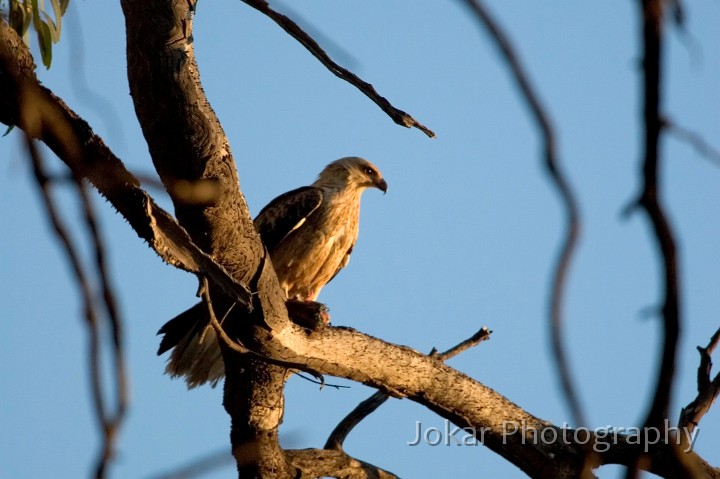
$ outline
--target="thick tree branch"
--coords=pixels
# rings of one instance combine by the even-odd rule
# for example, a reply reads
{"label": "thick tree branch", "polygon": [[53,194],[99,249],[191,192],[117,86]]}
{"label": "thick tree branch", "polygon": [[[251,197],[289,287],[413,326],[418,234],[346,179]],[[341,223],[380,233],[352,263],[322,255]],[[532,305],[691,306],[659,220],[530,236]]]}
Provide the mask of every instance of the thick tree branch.
{"label": "thick tree branch", "polygon": [[40,85],[35,74],[31,55],[22,40],[4,21],[0,21],[0,87],[3,94],[0,98],[0,122],[17,126],[33,138],[40,139],[68,166],[77,177],[87,178],[161,258],[169,264],[193,273],[207,275],[210,280],[239,301],[250,304],[250,294],[246,287],[230,278],[222,268],[194,245],[185,231],[138,186],[138,182],[82,118],[77,115],[60,99]]}
{"label": "thick tree branch", "polygon": [[[356,426],[385,402],[390,396],[383,391],[378,391],[363,401],[344,418],[334,429],[328,438],[324,447],[326,449],[342,450],[343,443],[351,431]],[[432,357],[444,361],[453,357],[468,349],[473,347],[484,341],[489,339],[491,332],[486,327],[482,327],[479,331],[469,338],[443,353],[438,353],[434,348],[429,355]]]}
{"label": "thick tree branch", "polygon": [[358,76],[334,62],[315,40],[300,28],[296,23],[286,16],[273,10],[265,0],[242,0],[247,4],[270,18],[291,36],[299,42],[329,70],[338,77],[346,81],[357,88],[375,103],[397,124],[408,128],[415,127],[431,138],[435,138],[435,133],[420,123],[407,113],[394,107],[387,99],[379,94],[372,85],[362,80]]}
{"label": "thick tree branch", "polygon": [[549,318],[552,349],[563,392],[575,423],[579,425],[586,424],[580,400],[573,384],[569,363],[563,340],[563,301],[572,258],[577,247],[580,233],[580,216],[578,203],[568,181],[562,172],[557,157],[555,134],[551,119],[542,104],[509,38],[480,0],[466,0],[465,2],[476,15],[496,45],[501,55],[511,72],[512,76],[540,131],[543,144],[545,168],[561,199],[565,208],[566,222],[565,236],[556,261],[552,283]]}
{"label": "thick tree branch", "polygon": [[[325,374],[347,378],[420,403],[462,428],[473,427],[485,445],[520,468],[532,477],[578,477],[583,470],[588,447],[606,441],[592,432],[592,440],[583,440],[589,432],[586,428],[576,438],[574,429],[563,430],[528,413],[496,392],[446,365],[441,361],[405,347],[390,344],[347,328],[330,327],[310,333],[296,326],[291,326],[280,331],[273,331],[272,344],[266,349],[284,360],[306,363],[310,367]],[[675,452],[674,444],[634,444],[619,434],[616,442],[611,442],[607,451],[600,451],[591,458],[590,466],[595,467],[602,464],[632,465],[633,454],[648,449],[648,461],[642,464],[642,468],[664,477],[674,477],[667,455]],[[689,449],[682,452],[684,461],[705,472],[695,477],[717,477],[715,470]]]}
{"label": "thick tree branch", "polygon": [[[128,77],[135,110],[157,171],[170,194],[178,220],[196,244],[216,261],[237,282],[248,285],[253,292],[251,307],[241,305],[231,308],[236,301],[235,294],[216,290],[215,279],[209,277],[215,311],[230,311],[222,326],[229,337],[263,357],[267,356],[261,339],[269,329],[288,322],[285,299],[262,243],[254,228],[245,199],[240,191],[237,171],[227,138],[202,89],[192,41],[194,0],[122,0],[122,6],[126,22]],[[231,418],[231,441],[239,472],[241,476],[283,478],[292,476],[292,469],[288,464],[278,441],[278,429],[284,410],[284,387],[288,372],[286,368],[246,354],[239,354],[224,342],[220,342],[224,362],[225,376],[223,405]],[[217,185],[218,195],[215,201],[205,205],[189,202],[173,188],[179,180],[191,182],[210,181]]]}

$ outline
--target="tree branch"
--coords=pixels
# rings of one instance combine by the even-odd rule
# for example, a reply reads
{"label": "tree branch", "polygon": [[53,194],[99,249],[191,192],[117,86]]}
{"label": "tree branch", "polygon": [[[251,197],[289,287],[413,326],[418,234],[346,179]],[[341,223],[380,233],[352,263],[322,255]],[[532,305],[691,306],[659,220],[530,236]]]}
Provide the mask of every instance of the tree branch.
{"label": "tree branch", "polygon": [[346,81],[357,88],[375,103],[397,124],[408,128],[415,127],[431,138],[435,138],[435,133],[420,123],[407,113],[394,107],[387,99],[377,93],[373,86],[361,79],[353,73],[334,62],[312,37],[305,32],[292,20],[286,16],[272,9],[266,0],[243,0],[243,2],[254,8],[271,19],[302,45],[326,67],[334,75]]}
{"label": "tree branch", "polygon": [[30,136],[41,140],[69,167],[75,176],[88,179],[118,212],[122,214],[141,238],[167,263],[192,273],[206,275],[227,294],[236,296],[239,301],[250,307],[250,293],[246,287],[229,277],[226,271],[195,245],[187,234],[168,213],[161,208],[138,186],[138,182],[83,119],[74,112],[60,99],[40,85],[35,74],[31,55],[22,40],[4,21],[0,21],[0,85],[4,93],[0,99],[0,122],[17,126]]}
{"label": "tree branch", "polygon": [[[390,396],[383,391],[378,391],[363,401],[344,418],[333,430],[327,440],[324,449],[342,450],[343,443],[351,431],[356,426],[385,402]],[[472,347],[490,338],[491,332],[484,326],[470,338],[469,338],[443,353],[438,353],[434,348],[428,356],[444,361],[451,358]]]}
{"label": "tree branch", "polygon": [[718,165],[720,165],[720,150],[714,147],[698,133],[683,127],[667,119],[664,119],[662,127],[667,132],[675,135],[678,139],[687,143],[696,150],[697,153]]}
{"label": "tree branch", "polygon": [[650,220],[661,259],[663,271],[663,340],[661,364],[658,373],[653,401],[644,424],[649,427],[662,427],[669,414],[670,394],[675,371],[675,359],[680,332],[680,286],[678,276],[678,261],[674,235],[660,202],[660,186],[658,180],[660,156],[660,138],[662,126],[661,105],[661,81],[663,0],[640,0],[639,5],[643,28],[643,69],[644,103],[643,112],[645,129],[644,136],[644,152],[642,165],[643,187],[638,203],[644,210]]}
{"label": "tree branch", "polygon": [[512,45],[510,40],[480,0],[466,0],[465,2],[476,15],[487,32],[495,43],[501,55],[511,72],[513,78],[540,132],[543,144],[545,169],[561,198],[565,209],[566,221],[565,236],[556,261],[552,283],[549,318],[552,349],[563,393],[568,404],[574,422],[579,425],[586,424],[582,407],[574,386],[570,370],[569,361],[563,341],[563,302],[566,284],[572,259],[578,244],[580,232],[580,216],[578,203],[567,179],[561,171],[557,157],[554,127],[534,88]]}
{"label": "tree branch", "polygon": [[[95,462],[94,477],[99,479],[104,478],[110,461],[113,457],[116,434],[123,420],[127,402],[125,367],[124,355],[119,333],[120,329],[120,319],[114,309],[114,302],[106,303],[113,327],[114,337],[113,359],[115,367],[116,396],[114,400],[115,408],[114,412],[110,414],[103,388],[102,373],[102,345],[99,320],[96,310],[89,276],[85,271],[76,248],[62,221],[49,187],[50,180],[45,171],[43,160],[32,139],[25,135],[27,149],[32,162],[34,175],[49,218],[53,226],[59,242],[63,247],[83,300],[85,321],[88,332],[88,364],[95,417],[100,427],[102,438],[100,452]],[[90,210],[89,199],[84,193],[82,184],[78,181],[77,186],[86,210],[87,221],[94,224],[90,227],[94,239],[97,263],[104,262],[104,256]],[[101,275],[105,277],[103,269]],[[107,285],[106,279],[102,282]]]}
{"label": "tree branch", "polygon": [[714,334],[708,344],[705,348],[701,347],[697,348],[700,354],[700,362],[697,374],[697,379],[698,395],[688,405],[681,410],[680,418],[678,427],[683,428],[687,428],[691,433],[698,426],[701,419],[709,410],[713,403],[720,394],[720,372],[711,380],[712,361],[711,356],[715,348],[720,342],[720,327]]}

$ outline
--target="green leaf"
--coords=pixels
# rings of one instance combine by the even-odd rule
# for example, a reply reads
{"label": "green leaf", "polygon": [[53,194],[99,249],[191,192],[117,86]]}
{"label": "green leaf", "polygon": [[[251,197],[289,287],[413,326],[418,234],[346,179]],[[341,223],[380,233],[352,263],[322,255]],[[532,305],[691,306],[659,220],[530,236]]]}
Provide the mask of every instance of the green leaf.
{"label": "green leaf", "polygon": [[10,125],[6,131],[2,136],[5,137],[14,129],[15,125]]}
{"label": "green leaf", "polygon": [[58,43],[60,36],[60,29],[59,25],[57,26],[50,16],[46,12],[42,12],[43,18],[43,23],[47,25],[51,35],[51,41],[54,43]]}
{"label": "green leaf", "polygon": [[32,17],[27,7],[24,3],[17,1],[11,1],[9,11],[9,18],[8,18],[10,26],[21,36],[23,36],[27,30]]}
{"label": "green leaf", "polygon": [[61,26],[62,28],[62,18],[63,12],[60,5],[59,0],[51,0],[51,3],[55,19],[55,22],[52,23],[53,27],[53,33],[54,31],[53,39],[54,43],[59,41]]}
{"label": "green leaf", "polygon": [[33,25],[35,29],[38,33],[39,36],[40,26],[42,22],[40,15],[40,9],[38,5],[38,0],[31,0],[31,8]]}
{"label": "green leaf", "polygon": [[52,59],[52,42],[51,40],[52,36],[50,29],[46,23],[40,21],[40,28],[36,28],[38,40],[39,45],[43,64],[49,70]]}

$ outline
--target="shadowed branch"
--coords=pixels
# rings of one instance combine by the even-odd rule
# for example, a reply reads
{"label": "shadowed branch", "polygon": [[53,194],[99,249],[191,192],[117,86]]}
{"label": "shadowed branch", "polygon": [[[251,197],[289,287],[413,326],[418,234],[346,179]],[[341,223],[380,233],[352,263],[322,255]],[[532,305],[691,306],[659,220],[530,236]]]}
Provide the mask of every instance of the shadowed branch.
{"label": "shadowed branch", "polygon": [[711,381],[712,361],[711,356],[716,347],[720,342],[720,327],[714,334],[706,347],[697,347],[700,354],[700,362],[697,374],[697,383],[698,393],[695,399],[682,409],[678,426],[681,428],[687,428],[691,432],[698,426],[701,419],[707,413],[714,402],[720,394],[720,371]]}
{"label": "shadowed branch", "polygon": [[565,347],[562,339],[563,313],[562,308],[568,274],[572,258],[577,247],[580,231],[580,215],[577,201],[568,181],[559,168],[556,149],[556,139],[551,119],[543,106],[510,40],[480,0],[465,0],[466,4],[478,18],[498,48],[502,57],[509,68],[520,92],[532,115],[541,134],[543,145],[545,168],[562,200],[565,209],[566,221],[565,236],[555,265],[552,284],[549,317],[552,349],[563,392],[570,409],[574,422],[579,425],[586,424],[580,400],[574,388]]}
{"label": "shadowed branch", "polygon": [[[79,253],[63,223],[50,189],[51,181],[45,170],[42,157],[32,139],[25,135],[27,149],[32,162],[35,179],[46,210],[59,242],[64,250],[82,297],[84,308],[85,323],[88,331],[88,366],[90,373],[92,397],[95,415],[102,433],[101,449],[96,460],[93,477],[104,478],[109,464],[114,455],[116,436],[124,418],[127,405],[127,388],[126,369],[122,339],[122,321],[117,311],[116,304],[106,269],[104,248],[87,191],[79,178],[75,178],[78,191],[85,214],[85,219],[94,249],[97,269],[102,289],[105,311],[110,322],[113,340],[111,352],[114,369],[115,395],[112,401],[108,401],[103,391],[102,368],[102,356],[101,325],[93,296],[90,278],[82,264]],[[114,410],[110,411],[109,402],[114,403]]]}
{"label": "shadowed branch", "polygon": [[372,85],[364,81],[350,71],[334,62],[315,40],[300,28],[294,21],[271,8],[266,0],[242,0],[247,4],[270,18],[291,36],[299,42],[329,70],[338,77],[346,81],[357,88],[375,103],[397,124],[408,128],[415,127],[431,138],[435,137],[435,133],[405,112],[396,108],[384,97],[379,94]]}

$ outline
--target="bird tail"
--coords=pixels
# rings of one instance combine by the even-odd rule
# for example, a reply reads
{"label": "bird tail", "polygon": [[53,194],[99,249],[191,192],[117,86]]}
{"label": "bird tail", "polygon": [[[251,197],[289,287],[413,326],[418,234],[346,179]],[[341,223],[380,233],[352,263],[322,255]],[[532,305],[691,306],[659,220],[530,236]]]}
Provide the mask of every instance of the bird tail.
{"label": "bird tail", "polygon": [[224,365],[215,331],[209,323],[206,307],[203,303],[198,303],[169,321],[157,332],[163,335],[157,354],[160,355],[172,348],[172,352],[166,367],[166,373],[173,377],[184,377],[189,389],[208,383],[214,388],[224,375]]}

